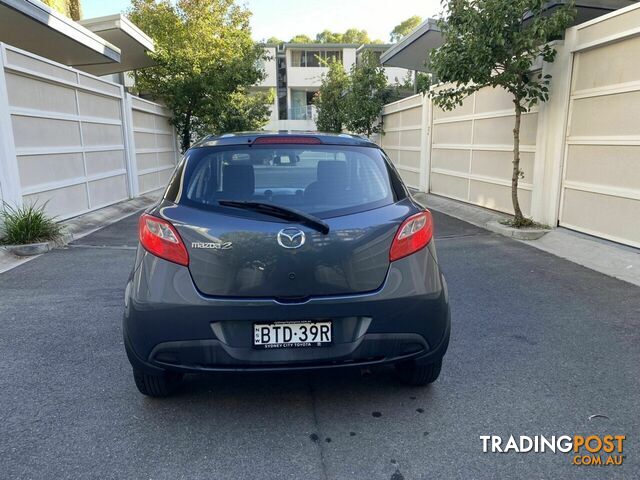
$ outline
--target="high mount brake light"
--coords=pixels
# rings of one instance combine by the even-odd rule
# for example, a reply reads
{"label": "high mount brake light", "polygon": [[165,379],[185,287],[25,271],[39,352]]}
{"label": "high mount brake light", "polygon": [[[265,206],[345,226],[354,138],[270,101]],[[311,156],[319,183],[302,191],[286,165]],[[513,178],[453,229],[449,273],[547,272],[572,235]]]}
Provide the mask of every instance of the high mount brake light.
{"label": "high mount brake light", "polygon": [[392,243],[389,254],[389,258],[391,262],[403,258],[420,250],[426,246],[432,238],[433,232],[433,223],[431,214],[427,209],[406,219],[399,228]]}
{"label": "high mount brake light", "polygon": [[253,145],[280,144],[322,144],[321,140],[315,137],[295,136],[265,136],[263,137],[259,137],[252,143]]}
{"label": "high mount brake light", "polygon": [[139,223],[139,239],[142,246],[150,253],[165,260],[185,266],[189,265],[189,256],[186,248],[180,236],[173,225],[167,221],[144,213],[140,218]]}

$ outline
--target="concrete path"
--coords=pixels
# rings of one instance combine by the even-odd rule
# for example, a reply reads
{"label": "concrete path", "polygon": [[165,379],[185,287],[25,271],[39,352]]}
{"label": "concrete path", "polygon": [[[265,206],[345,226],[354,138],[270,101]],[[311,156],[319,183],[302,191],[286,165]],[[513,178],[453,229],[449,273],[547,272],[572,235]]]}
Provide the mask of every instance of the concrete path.
{"label": "concrete path", "polygon": [[[435,212],[438,255],[449,284],[453,318],[451,345],[439,380],[429,388],[410,388],[397,383],[389,368],[376,369],[371,376],[357,370],[301,374],[271,374],[192,376],[176,396],[162,401],[145,398],[136,391],[121,340],[122,293],[135,254],[136,218],[132,217],[0,275],[0,477],[8,479],[139,479],[371,479],[640,478],[640,288]],[[591,434],[626,434],[624,465],[617,467],[573,467],[570,454],[483,454],[480,436]],[[589,420],[591,414],[605,414],[610,418]]]}

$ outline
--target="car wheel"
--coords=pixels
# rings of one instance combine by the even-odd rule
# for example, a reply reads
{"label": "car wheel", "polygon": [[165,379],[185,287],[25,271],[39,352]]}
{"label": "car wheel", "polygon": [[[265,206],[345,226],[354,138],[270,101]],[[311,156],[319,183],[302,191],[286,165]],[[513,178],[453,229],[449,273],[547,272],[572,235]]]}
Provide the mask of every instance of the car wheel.
{"label": "car wheel", "polygon": [[395,365],[398,376],[403,383],[414,386],[424,386],[433,383],[439,376],[442,365],[442,358],[432,363],[424,365],[419,365],[412,361],[400,363]]}
{"label": "car wheel", "polygon": [[169,396],[181,382],[183,375],[179,373],[171,372],[166,372],[160,375],[150,375],[134,368],[133,373],[136,386],[141,394],[152,397],[160,398]]}

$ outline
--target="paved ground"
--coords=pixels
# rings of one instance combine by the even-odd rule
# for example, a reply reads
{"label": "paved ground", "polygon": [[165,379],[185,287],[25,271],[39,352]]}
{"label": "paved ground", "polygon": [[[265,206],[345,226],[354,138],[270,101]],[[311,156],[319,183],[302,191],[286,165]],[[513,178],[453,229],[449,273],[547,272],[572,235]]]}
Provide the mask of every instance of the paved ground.
{"label": "paved ground", "polygon": [[[142,397],[134,388],[121,340],[123,289],[134,254],[136,222],[132,217],[78,241],[78,245],[52,252],[0,276],[0,478],[77,478],[340,479],[549,478],[638,478],[640,474],[640,328],[640,289],[449,217],[436,214],[437,248],[450,288],[453,318],[452,342],[440,380],[429,389],[401,387],[386,367],[365,375],[358,371],[325,372],[312,375],[221,375],[191,378],[175,398],[159,401]],[[576,467],[568,454],[482,454],[479,435],[549,435],[602,433],[627,434],[625,463],[620,467]],[[606,414],[610,419],[587,420],[591,414]]]}

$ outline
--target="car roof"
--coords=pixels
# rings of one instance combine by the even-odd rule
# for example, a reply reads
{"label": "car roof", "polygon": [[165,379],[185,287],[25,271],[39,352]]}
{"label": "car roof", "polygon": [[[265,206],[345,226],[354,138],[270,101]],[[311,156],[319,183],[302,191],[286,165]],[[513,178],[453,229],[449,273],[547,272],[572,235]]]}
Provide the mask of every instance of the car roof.
{"label": "car roof", "polygon": [[344,145],[374,147],[379,148],[378,145],[365,137],[349,134],[342,134],[310,131],[281,130],[279,131],[265,131],[243,132],[232,133],[215,136],[216,135],[210,135],[196,142],[191,148],[196,148],[216,146],[246,145],[251,144],[257,139],[267,137],[271,138],[278,137],[313,138],[319,140],[321,144],[330,145]]}

